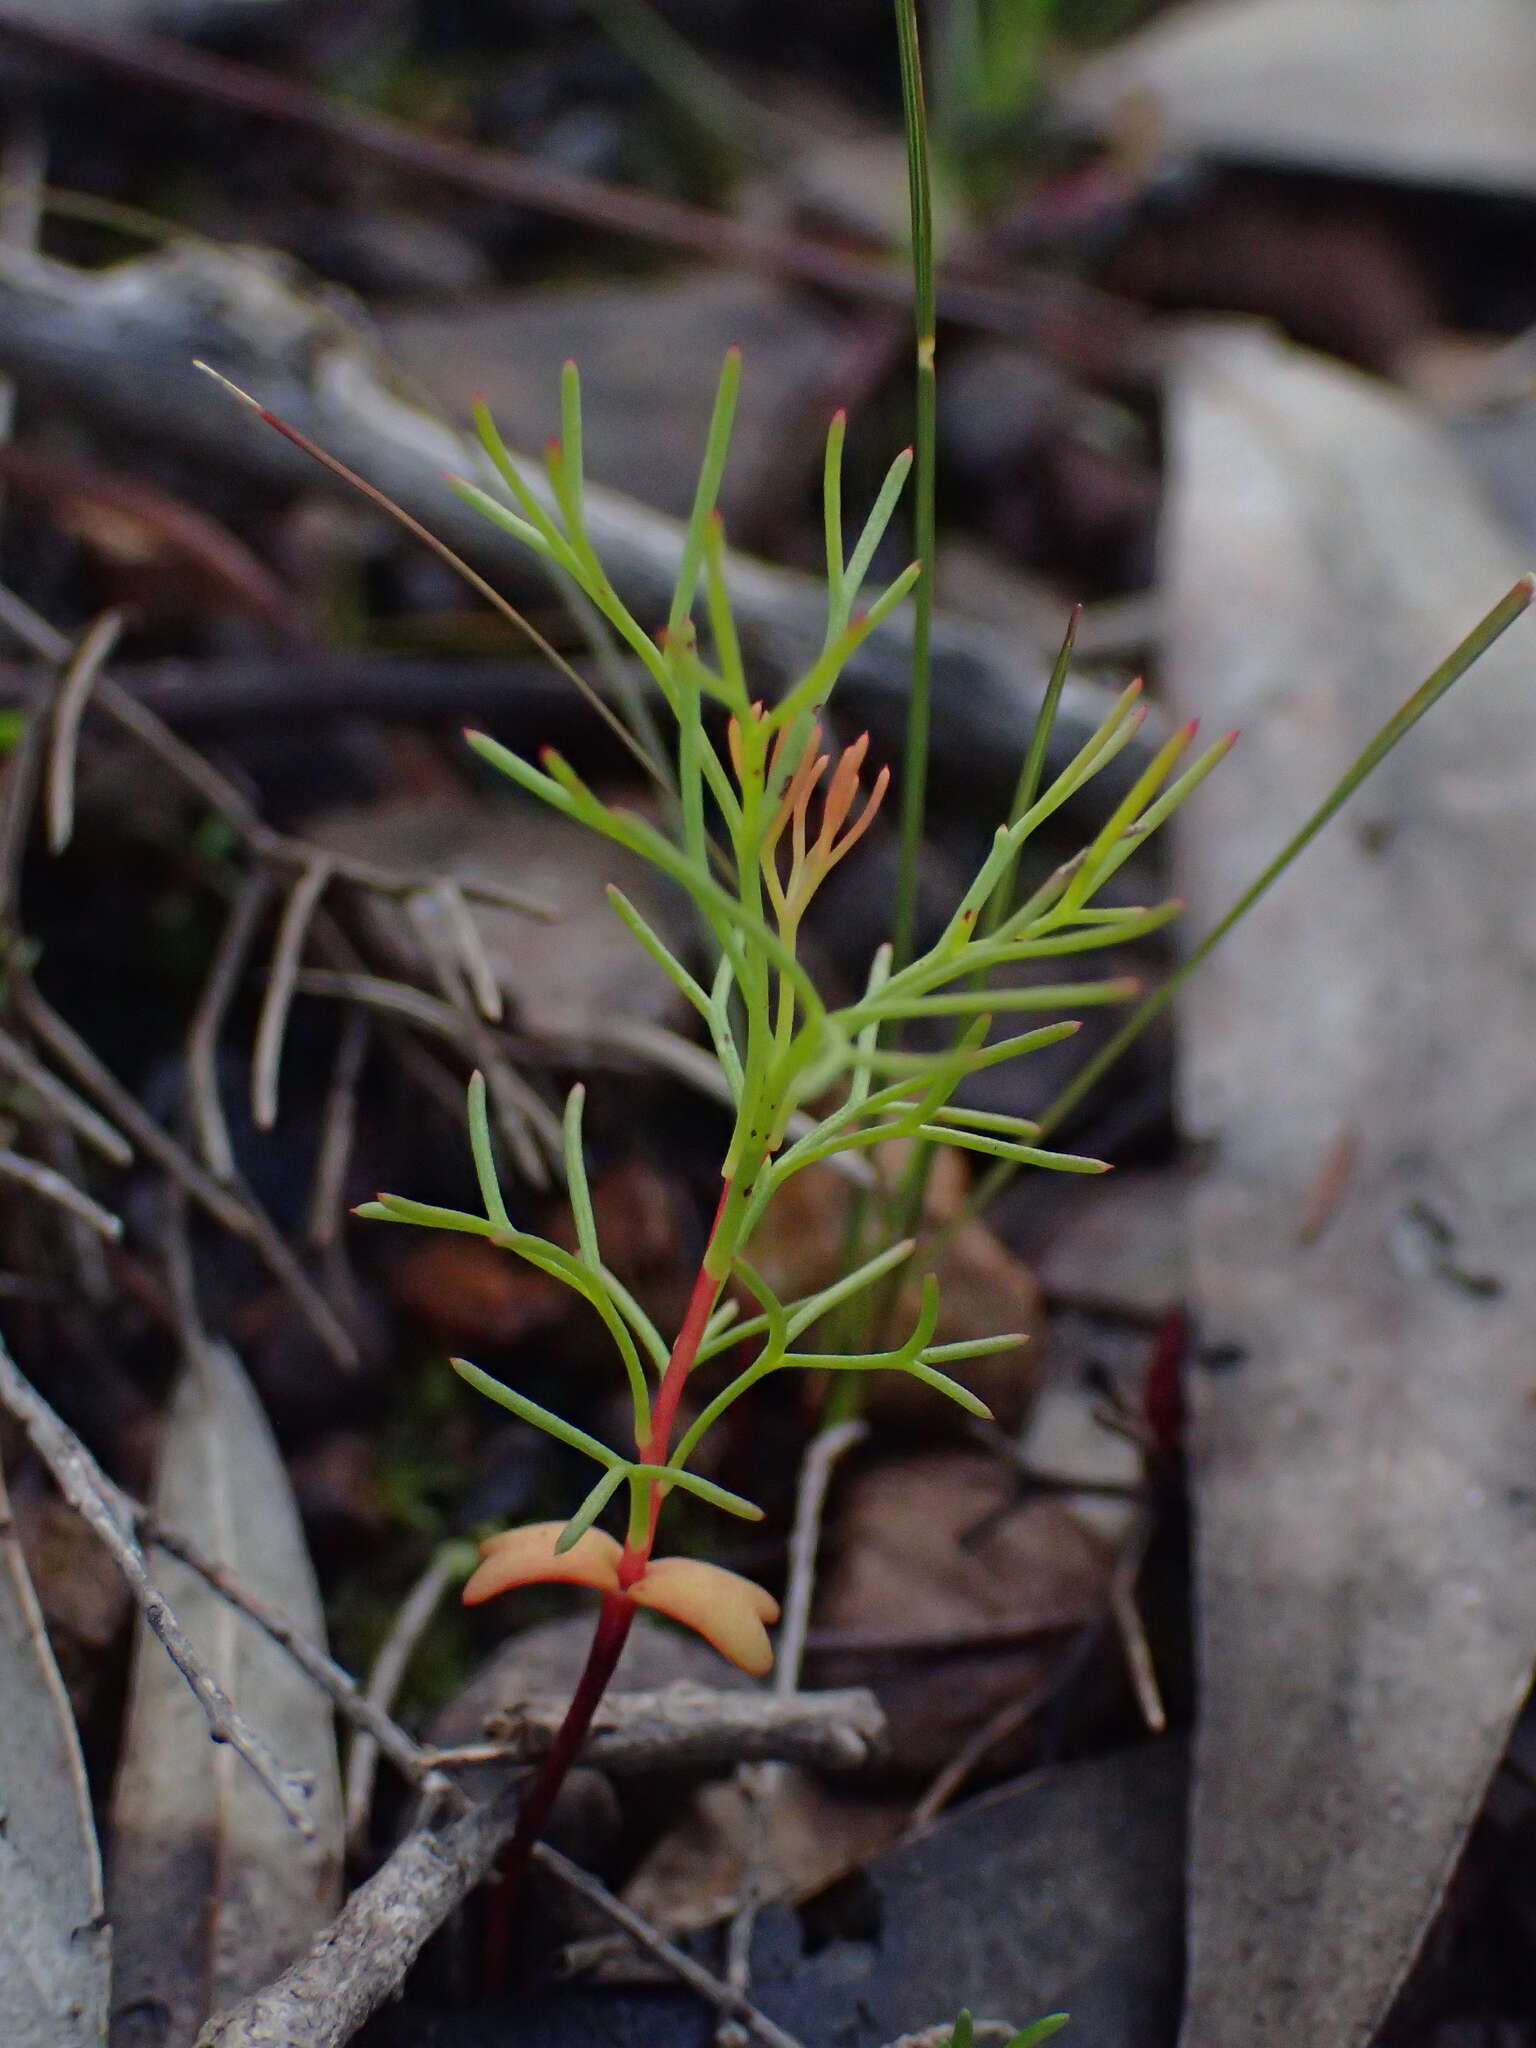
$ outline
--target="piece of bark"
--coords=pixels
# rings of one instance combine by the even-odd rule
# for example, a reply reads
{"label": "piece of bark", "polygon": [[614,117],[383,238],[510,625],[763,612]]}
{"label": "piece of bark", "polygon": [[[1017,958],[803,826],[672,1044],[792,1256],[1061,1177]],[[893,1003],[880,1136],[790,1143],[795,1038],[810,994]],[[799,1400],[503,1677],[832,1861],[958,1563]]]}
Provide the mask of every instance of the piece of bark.
{"label": "piece of bark", "polygon": [[[338,489],[329,476],[192,367],[200,356],[364,476],[494,577],[530,580],[529,553],[455,497],[442,473],[467,472],[498,488],[474,446],[407,398],[389,366],[331,303],[305,291],[298,273],[276,256],[191,243],[105,270],[88,273],[30,253],[0,249],[0,366],[23,390],[77,408],[102,429],[178,450],[269,487]],[[935,621],[933,759],[936,772],[962,778],[970,794],[1007,801],[1029,740],[1054,648],[1020,650],[1008,636],[945,615]],[[737,555],[729,567],[732,593],[748,657],[781,678],[816,658],[824,641],[826,593],[814,577]],[[620,593],[647,625],[663,620],[681,548],[679,523],[594,484],[584,498],[589,535]],[[903,615],[876,632],[850,663],[838,699],[850,716],[867,722],[886,756],[901,751],[910,663],[910,627]],[[1067,684],[1052,746],[1065,759],[1103,718],[1111,700],[1101,686],[1079,676]],[[1146,758],[1138,743],[1106,773],[1106,790]],[[526,466],[531,488],[545,490],[540,463]],[[550,424],[557,425],[557,393],[550,391]]]}
{"label": "piece of bark", "polygon": [[[187,1567],[168,1557],[161,1568],[165,1590],[207,1666],[265,1733],[287,1765],[311,1775],[314,1842],[305,1843],[237,1758],[209,1743],[195,1702],[156,1644],[143,1639],[138,1646],[123,1753],[113,1798],[109,1893],[114,1934],[113,2048],[186,2048],[206,2017],[269,1979],[302,1950],[339,1902],[341,1803],[331,1703],[284,1654]],[[319,1598],[286,1475],[263,1413],[234,1354],[212,1341],[199,1346],[174,1395],[165,1431],[153,1512],[219,1557],[235,1560],[244,1580],[288,1614],[312,1641],[325,1639]]]}
{"label": "piece of bark", "polygon": [[[1195,979],[1184,1002],[1180,1101],[1186,1131],[1211,1149],[1192,1202],[1193,1288],[1206,1342],[1193,1391],[1201,1705],[1195,1757],[1186,2048],[1356,2045],[1372,2036],[1422,1938],[1528,1683],[1536,1640],[1536,1102],[1530,1052],[1536,1041],[1536,639],[1522,622],[1477,666]],[[1245,727],[1242,743],[1179,819],[1178,878],[1197,934],[1279,847],[1385,717],[1524,568],[1436,428],[1387,388],[1237,327],[1192,336],[1173,381],[1165,561],[1171,585],[1167,679],[1176,712]]]}
{"label": "piece of bark", "polygon": [[109,1978],[109,1938],[105,1926],[100,1865],[86,1781],[69,1702],[52,1655],[0,1476],[0,2038],[8,2048],[100,2048],[106,2037]]}

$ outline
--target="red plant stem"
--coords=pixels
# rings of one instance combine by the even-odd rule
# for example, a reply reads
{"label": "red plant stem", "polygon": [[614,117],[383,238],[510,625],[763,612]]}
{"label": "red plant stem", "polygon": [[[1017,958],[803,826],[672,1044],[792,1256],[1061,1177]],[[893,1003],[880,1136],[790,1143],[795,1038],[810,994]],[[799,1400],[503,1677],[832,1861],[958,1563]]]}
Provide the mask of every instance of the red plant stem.
{"label": "red plant stem", "polygon": [[[568,1708],[523,1805],[502,1862],[501,1913],[516,1899],[533,1846],[539,1839],[566,1776],[579,1755],[629,1635],[635,1611],[635,1603],[622,1592],[605,1594],[588,1657]],[[722,1283],[707,1271],[707,1260],[731,1188],[727,1179],[722,1190],[702,1261],[657,1395],[650,1434],[640,1453],[640,1463],[665,1465],[681,1393],[693,1366]],[[620,1585],[626,1589],[635,1583],[649,1563],[663,1488],[652,1486],[647,1531],[643,1543],[626,1542],[619,1566]]]}
{"label": "red plant stem", "polygon": [[[642,1464],[665,1465],[678,1406],[722,1284],[708,1272],[708,1256],[731,1190],[731,1181],[724,1181],[701,1264],[656,1398],[650,1435],[639,1456]],[[640,1577],[649,1562],[664,1489],[652,1486],[647,1532],[642,1545],[626,1543],[619,1567],[620,1584],[626,1588]]]}
{"label": "red plant stem", "polygon": [[584,1744],[595,1712],[605,1693],[630,1632],[636,1604],[620,1593],[604,1595],[588,1658],[565,1715],[519,1813],[519,1819],[502,1861],[503,1909],[517,1893],[532,1850],[541,1835],[558,1793]]}

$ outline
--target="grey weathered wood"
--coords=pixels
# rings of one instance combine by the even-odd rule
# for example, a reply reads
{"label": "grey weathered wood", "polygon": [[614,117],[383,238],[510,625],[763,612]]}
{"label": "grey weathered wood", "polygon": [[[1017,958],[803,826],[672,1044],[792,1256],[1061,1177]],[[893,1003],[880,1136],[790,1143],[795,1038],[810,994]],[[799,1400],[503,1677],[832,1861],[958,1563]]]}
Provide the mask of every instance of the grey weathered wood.
{"label": "grey weathered wood", "polygon": [[[207,2016],[268,1980],[304,1948],[338,1904],[342,1854],[340,1789],[331,1703],[276,1645],[184,1565],[167,1557],[160,1568],[163,1587],[208,1669],[257,1721],[288,1768],[311,1775],[314,1841],[306,1843],[231,1751],[210,1744],[195,1700],[145,1631],[137,1648],[123,1752],[113,1796],[109,1900],[115,1940],[111,2035],[118,2048],[186,2048]],[[282,1609],[313,1642],[325,1640],[318,1594],[288,1482],[269,1427],[237,1358],[220,1343],[201,1344],[176,1389],[166,1425],[154,1502],[155,1516],[236,1565],[246,1583]]]}
{"label": "grey weathered wood", "polygon": [[0,2040],[9,2048],[100,2048],[106,2037],[110,1943],[104,1924],[101,1872],[90,1802],[71,1709],[54,1661],[0,1478]]}
{"label": "grey weathered wood", "polygon": [[[780,1694],[704,1687],[681,1681],[652,1692],[611,1692],[598,1707],[582,1762],[617,1776],[659,1769],[706,1770],[741,1764],[788,1761],[813,1770],[857,1770],[877,1755],[884,1733],[884,1716],[873,1693],[861,1688]],[[569,1696],[533,1697],[487,1719],[487,1735],[517,1761],[535,1760],[546,1752],[564,1718]]]}
{"label": "grey weathered wood", "polygon": [[[1181,1102],[1185,1128],[1214,1149],[1192,1201],[1194,1287],[1208,1343],[1237,1346],[1238,1363],[1198,1376],[1194,1444],[1201,1705],[1194,1777],[1187,2048],[1343,2047],[1368,2040],[1422,1937],[1528,1682],[1536,1646],[1536,661],[1536,631],[1522,621],[1408,742],[1193,984],[1183,1010]],[[1241,744],[1180,819],[1179,878],[1198,932],[1275,849],[1380,721],[1524,569],[1436,428],[1387,389],[1246,329],[1195,336],[1173,382],[1165,566],[1172,585],[1167,680],[1177,711],[1245,728]],[[1309,1246],[1298,1234],[1329,1174],[1338,1179],[1330,1222]]]}
{"label": "grey weathered wood", "polygon": [[[278,488],[338,486],[192,366],[200,356],[362,474],[493,577],[528,579],[528,552],[461,502],[443,483],[444,470],[478,474],[485,465],[475,448],[417,404],[390,367],[332,304],[324,304],[276,256],[190,244],[102,271],[86,272],[30,253],[0,248],[0,366],[22,389],[77,407],[102,428],[189,452],[194,459]],[[935,622],[933,758],[937,768],[1002,801],[1012,792],[1054,649],[1024,648],[990,628],[943,615]],[[816,658],[825,632],[825,595],[811,576],[738,555],[731,564],[731,586],[745,645],[771,681]],[[682,541],[678,522],[593,485],[585,494],[589,532],[617,587],[643,620],[663,619]],[[850,715],[866,721],[887,754],[900,751],[910,662],[910,625],[898,616],[871,637],[849,666],[840,696]],[[1105,714],[1110,700],[1100,685],[1078,677],[1064,693],[1055,744],[1066,753],[1076,748]],[[1141,756],[1133,747],[1108,774],[1111,783]],[[527,472],[535,490],[545,489],[537,462]]]}

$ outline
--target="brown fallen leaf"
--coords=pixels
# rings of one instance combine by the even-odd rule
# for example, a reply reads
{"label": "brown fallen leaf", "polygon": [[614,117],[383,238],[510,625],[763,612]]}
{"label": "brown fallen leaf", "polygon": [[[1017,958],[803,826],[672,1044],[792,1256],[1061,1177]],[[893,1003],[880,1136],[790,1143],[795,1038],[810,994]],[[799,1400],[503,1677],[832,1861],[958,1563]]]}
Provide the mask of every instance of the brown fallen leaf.
{"label": "brown fallen leaf", "polygon": [[[895,1313],[898,1326],[916,1318],[922,1273],[932,1269],[940,1281],[940,1316],[935,1341],[944,1343],[1014,1331],[1036,1340],[1018,1349],[953,1367],[954,1375],[985,1399],[1004,1428],[1016,1428],[1027,1411],[1038,1380],[1038,1339],[1044,1327],[1040,1292],[1029,1267],[1007,1250],[984,1223],[971,1217],[943,1236],[936,1257],[915,1256]],[[851,1184],[829,1166],[813,1166],[796,1175],[776,1198],[752,1242],[752,1260],[783,1300],[829,1286],[843,1270]],[[925,1428],[950,1428],[960,1411],[900,1373],[871,1375],[868,1410],[871,1416],[916,1423]],[[938,1232],[955,1216],[969,1183],[966,1168],[953,1152],[936,1153],[927,1192],[926,1220]],[[896,1170],[902,1155],[899,1147],[885,1147],[885,1171]]]}
{"label": "brown fallen leaf", "polygon": [[719,1922],[740,1905],[750,1883],[759,1902],[806,1899],[855,1869],[898,1838],[909,1819],[909,1801],[831,1790],[806,1771],[784,1766],[774,1771],[772,1797],[758,1800],[738,1777],[701,1786],[692,1795],[684,1812],[641,1863],[623,1892],[626,1901],[663,1932],[676,1935]]}
{"label": "brown fallen leaf", "polygon": [[[1107,1600],[1113,1553],[1056,1498],[1017,1499],[1013,1473],[983,1453],[955,1449],[921,1453],[856,1473],[845,1483],[825,1563],[815,1633],[839,1643],[838,1650],[813,1650],[816,1684],[868,1683],[888,1716],[887,1757],[893,1773],[931,1777],[997,1709],[1039,1688],[1056,1668],[1073,1621],[1089,1620]],[[1027,1726],[990,1760],[999,1767],[1018,1762],[1031,1747]],[[991,1641],[1016,1622],[1023,1640]],[[1037,1640],[1027,1639],[1031,1617],[1042,1624]]]}
{"label": "brown fallen leaf", "polygon": [[398,1240],[382,1272],[395,1299],[443,1345],[456,1348],[515,1343],[561,1321],[569,1312],[570,1294],[561,1284],[484,1241],[466,1236],[422,1234]]}
{"label": "brown fallen leaf", "polygon": [[111,1559],[78,1515],[55,1495],[20,1481],[13,1488],[13,1509],[19,1538],[57,1663],[78,1720],[84,1720],[105,1689],[120,1684],[120,1660],[115,1654],[132,1610],[131,1599]]}

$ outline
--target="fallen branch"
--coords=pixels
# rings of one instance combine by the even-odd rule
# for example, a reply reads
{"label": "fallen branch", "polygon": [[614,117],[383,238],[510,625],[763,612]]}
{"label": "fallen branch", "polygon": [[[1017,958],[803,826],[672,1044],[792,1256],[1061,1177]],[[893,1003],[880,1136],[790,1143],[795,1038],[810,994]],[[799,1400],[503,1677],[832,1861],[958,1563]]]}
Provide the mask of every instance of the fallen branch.
{"label": "fallen branch", "polygon": [[642,1951],[658,1960],[723,2015],[734,2019],[768,2048],[799,2048],[799,2043],[752,2004],[745,1995],[716,1978],[578,1866],[546,1844],[540,1843],[534,1849],[532,1858],[621,1927]]}
{"label": "fallen branch", "polygon": [[[523,588],[536,573],[521,545],[491,526],[447,488],[444,471],[484,475],[478,450],[403,394],[388,364],[331,308],[297,286],[280,260],[189,242],[103,272],[86,272],[28,252],[0,250],[0,365],[27,390],[48,394],[109,429],[128,431],[278,490],[311,489],[317,472],[298,449],[232,414],[228,397],[190,365],[200,355],[393,501],[471,563]],[[1006,802],[1041,703],[1049,658],[1001,633],[940,614],[934,622],[934,773],[959,777],[977,798]],[[737,554],[730,565],[732,595],[747,657],[771,678],[797,672],[817,656],[825,637],[825,591],[816,579]],[[682,544],[680,524],[594,485],[585,494],[588,532],[626,602],[641,615],[665,616]],[[847,667],[841,691],[850,716],[868,725],[883,752],[898,753],[903,742],[911,628],[897,617],[870,636]],[[1110,699],[1101,685],[1074,676],[1061,702],[1051,756],[1061,766],[1100,723]],[[1148,757],[1142,736],[1110,771],[1122,789]],[[542,466],[531,461],[526,472],[531,489],[542,490]]]}
{"label": "fallen branch", "polygon": [[[615,1775],[638,1774],[657,1768],[703,1770],[757,1762],[787,1762],[814,1769],[843,1770],[863,1767],[877,1751],[885,1721],[874,1695],[861,1689],[795,1694],[725,1691],[679,1682],[659,1692],[611,1693],[597,1711],[582,1762]],[[530,1762],[545,1754],[564,1715],[566,1700],[535,1697],[487,1720],[487,1743],[426,1752],[439,1769],[502,1761]]]}
{"label": "fallen branch", "polygon": [[[273,1984],[205,2026],[194,2048],[340,2048],[397,1989],[430,1936],[487,1876],[517,1820],[518,1790],[510,1783],[442,1828],[421,1828],[408,1837],[374,1876],[358,1889],[309,1951]],[[536,1861],[621,1927],[631,1938],[721,2012],[733,2014],[768,2048],[800,2048],[794,2039],[656,1931],[590,1875],[542,1843],[533,1852]]]}
{"label": "fallen branch", "polygon": [[[378,1652],[361,1698],[393,1728],[388,1716],[421,1636],[434,1618],[456,1573],[451,1549],[439,1548],[406,1595]],[[345,1793],[345,1834],[349,1846],[356,1854],[364,1844],[372,1804],[377,1760],[384,1745],[375,1729],[358,1725],[348,1756]]]}
{"label": "fallen branch", "polygon": [[[447,185],[603,231],[635,237],[701,257],[780,275],[858,300],[906,309],[911,280],[901,264],[636,188],[605,183],[555,165],[416,129],[273,73],[148,34],[119,41],[36,20],[6,16],[0,25],[3,40],[66,65],[71,76],[88,69],[148,90],[223,108],[325,138],[353,157],[373,158]],[[1099,350],[1107,340],[1124,352],[1136,318],[1124,304],[1069,278],[1033,275],[1003,285],[950,275],[942,281],[938,306],[943,317],[1049,347]]]}
{"label": "fallen branch", "polygon": [[[822,1429],[806,1447],[801,1463],[789,1550],[789,1568],[773,1687],[775,1697],[782,1701],[798,1688],[809,1633],[824,1508],[835,1465],[868,1434],[868,1423],[857,1416]],[[743,1996],[750,1985],[752,1948],[759,1908],[772,1875],[767,1865],[767,1816],[785,1781],[782,1766],[762,1764],[739,1770],[737,1782],[752,1818],[749,1855],[742,1895],[726,1934],[726,1978],[732,1989]],[[738,2048],[743,2037],[740,2023],[728,2018],[717,2031],[717,2048]]]}
{"label": "fallen branch", "polygon": [[342,1911],[305,1954],[272,1984],[211,2021],[197,2037],[196,2048],[340,2048],[397,1989],[429,1938],[490,1872],[498,1851],[516,1824],[518,1790],[510,1784],[443,1827],[419,1829],[402,1842],[377,1873],[352,1893]]}
{"label": "fallen branch", "polygon": [[[323,1651],[193,1542],[156,1524],[149,1510],[122,1491],[23,1376],[0,1343],[0,1401],[18,1420],[66,1498],[105,1543],[146,1617],[202,1704],[213,1737],[236,1748],[300,1827],[308,1825],[293,1809],[308,1783],[283,1769],[214,1681],[206,1677],[143,1563],[142,1544],[153,1543],[194,1571],[281,1647],[354,1725],[364,1730],[426,1798],[454,1806],[453,1818],[411,1834],[302,1958],[277,1982],[205,2028],[196,2048],[338,2048],[399,1985],[427,1940],[484,1877],[516,1824],[520,1786],[511,1780],[470,1809],[437,1764],[450,1760],[420,1746]],[[665,1740],[667,1761],[738,1760],[747,1755],[849,1765],[867,1755],[883,1726],[877,1705],[861,1692],[790,1698],[675,1688],[671,1693],[612,1701],[611,1755],[637,1758],[642,1742],[653,1765]],[[797,2047],[746,1999],[681,1952],[577,1867],[541,1845],[534,1855],[723,2013],[737,2018],[769,2048]],[[531,1721],[553,1724],[554,1705]],[[710,1732],[710,1714],[728,1725]]]}
{"label": "fallen branch", "polygon": [[288,1771],[263,1738],[252,1729],[217,1681],[209,1674],[148,1569],[131,1522],[122,1512],[117,1491],[90,1453],[30,1385],[0,1341],[0,1402],[17,1420],[65,1498],[103,1543],[148,1625],[187,1682],[204,1715],[212,1740],[227,1744],[239,1754],[298,1831],[307,1839],[313,1832],[307,1809],[312,1787],[307,1775]]}

